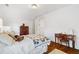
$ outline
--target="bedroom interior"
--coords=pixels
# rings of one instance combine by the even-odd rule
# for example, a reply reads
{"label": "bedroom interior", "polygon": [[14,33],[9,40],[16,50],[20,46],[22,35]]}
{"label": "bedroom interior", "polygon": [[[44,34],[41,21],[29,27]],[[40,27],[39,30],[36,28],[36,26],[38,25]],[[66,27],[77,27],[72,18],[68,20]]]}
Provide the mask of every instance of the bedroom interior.
{"label": "bedroom interior", "polygon": [[79,4],[0,4],[0,54],[79,54],[79,22],[78,24],[79,18]]}

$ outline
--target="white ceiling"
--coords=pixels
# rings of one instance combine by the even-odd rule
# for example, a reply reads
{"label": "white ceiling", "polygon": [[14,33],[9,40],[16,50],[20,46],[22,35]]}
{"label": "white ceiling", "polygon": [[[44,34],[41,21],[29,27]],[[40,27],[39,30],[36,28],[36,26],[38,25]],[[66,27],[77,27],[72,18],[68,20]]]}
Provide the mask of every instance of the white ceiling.
{"label": "white ceiling", "polygon": [[[39,7],[35,9],[34,9],[30,7],[32,5],[30,4],[10,4],[7,6],[4,4],[0,4],[0,17],[3,18],[4,23],[3,21],[4,25],[10,25],[15,23],[18,24],[16,23],[21,24],[25,22],[29,23],[31,19],[31,22],[34,18],[35,20],[35,17],[48,13],[52,11],[52,12],[61,8],[63,8],[71,5],[65,4],[39,4]],[[29,21],[28,22],[28,20],[29,20]],[[12,22],[12,23],[11,24],[11,22]]]}
{"label": "white ceiling", "polygon": [[[13,18],[18,16],[18,17],[22,17],[23,18],[26,14],[26,17],[24,18],[28,19],[32,19],[36,16],[44,14],[49,12],[54,11],[61,8],[68,6],[70,5],[66,4],[68,5],[64,4],[40,4],[38,8],[34,9],[29,6],[32,4],[9,4],[8,8],[7,6],[3,4],[4,5],[0,5],[0,12],[10,18]],[[17,15],[19,14],[20,16]],[[13,16],[8,16],[11,15]]]}
{"label": "white ceiling", "polygon": [[70,5],[66,4],[42,4],[38,6],[41,6],[35,10],[37,16],[38,15],[42,15],[48,13],[52,11],[52,12],[61,8],[63,8]]}

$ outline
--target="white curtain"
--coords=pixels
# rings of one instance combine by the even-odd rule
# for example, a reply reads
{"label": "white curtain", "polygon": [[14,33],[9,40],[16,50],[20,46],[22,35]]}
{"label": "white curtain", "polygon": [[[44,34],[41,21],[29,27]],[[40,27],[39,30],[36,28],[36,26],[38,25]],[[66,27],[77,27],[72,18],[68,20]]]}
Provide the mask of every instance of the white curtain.
{"label": "white curtain", "polygon": [[45,20],[43,20],[43,17],[37,17],[39,18],[35,19],[35,33],[38,34],[44,34],[43,31],[44,33],[45,24]]}
{"label": "white curtain", "polygon": [[3,20],[4,19],[0,18],[0,32],[2,32]]}

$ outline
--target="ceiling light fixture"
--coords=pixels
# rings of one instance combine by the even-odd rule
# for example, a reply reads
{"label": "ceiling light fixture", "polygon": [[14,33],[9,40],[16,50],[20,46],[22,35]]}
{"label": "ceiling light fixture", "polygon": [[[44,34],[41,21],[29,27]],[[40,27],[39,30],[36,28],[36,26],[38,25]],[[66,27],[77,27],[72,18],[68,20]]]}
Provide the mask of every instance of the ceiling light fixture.
{"label": "ceiling light fixture", "polygon": [[6,4],[4,5],[8,7],[9,5],[10,4]]}
{"label": "ceiling light fixture", "polygon": [[32,4],[32,8],[37,8],[39,6],[36,4]]}

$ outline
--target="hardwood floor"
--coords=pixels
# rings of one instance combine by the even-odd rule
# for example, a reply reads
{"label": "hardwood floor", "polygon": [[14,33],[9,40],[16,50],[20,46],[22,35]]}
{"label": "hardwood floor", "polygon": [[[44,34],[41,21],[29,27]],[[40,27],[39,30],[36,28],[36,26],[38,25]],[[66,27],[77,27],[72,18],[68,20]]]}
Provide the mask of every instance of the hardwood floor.
{"label": "hardwood floor", "polygon": [[51,43],[48,47],[48,51],[43,54],[47,54],[55,49],[58,49],[68,54],[79,54],[79,50],[75,49],[62,45],[61,45],[57,43],[51,42]]}

